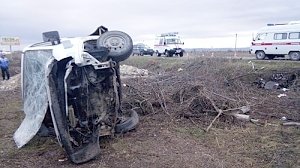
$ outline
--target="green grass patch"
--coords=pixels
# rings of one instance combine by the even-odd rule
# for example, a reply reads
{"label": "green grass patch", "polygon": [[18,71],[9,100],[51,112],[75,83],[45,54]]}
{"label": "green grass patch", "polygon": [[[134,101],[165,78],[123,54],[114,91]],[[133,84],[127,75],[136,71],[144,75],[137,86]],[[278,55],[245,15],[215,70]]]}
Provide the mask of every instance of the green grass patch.
{"label": "green grass patch", "polygon": [[199,128],[195,127],[178,127],[173,129],[175,130],[175,131],[182,134],[186,135],[191,136],[198,139],[200,138],[204,138],[206,136],[205,131]]}
{"label": "green grass patch", "polygon": [[160,71],[161,72],[166,71],[173,68],[181,65],[184,64],[185,61],[181,60],[178,60],[181,58],[174,57],[170,58],[162,57],[157,57],[151,56],[153,57],[147,56],[135,56],[131,57],[125,61],[120,64],[124,64],[132,66],[143,69],[147,69],[151,71],[152,72]]}

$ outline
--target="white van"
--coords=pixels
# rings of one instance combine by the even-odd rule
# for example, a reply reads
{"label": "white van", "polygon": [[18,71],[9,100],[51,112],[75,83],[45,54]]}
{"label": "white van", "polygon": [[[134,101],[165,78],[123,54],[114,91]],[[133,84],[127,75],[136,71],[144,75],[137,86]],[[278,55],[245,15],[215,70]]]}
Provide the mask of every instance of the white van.
{"label": "white van", "polygon": [[178,56],[182,57],[184,52],[183,46],[185,44],[183,43],[178,35],[178,32],[174,32],[170,33],[166,33],[162,34],[155,39],[154,51],[156,52],[157,56],[166,55],[167,57],[171,57],[174,55],[180,55]]}
{"label": "white van", "polygon": [[119,31],[109,31],[105,26],[99,26],[96,31],[88,36],[82,37],[60,38],[58,31],[47,32],[43,33],[43,42],[36,43],[26,47],[23,51],[21,66],[21,78],[23,109],[25,114],[25,118],[13,136],[18,149],[26,144],[41,130],[47,134],[51,129],[56,134],[58,142],[65,150],[69,160],[77,164],[89,161],[101,153],[99,142],[100,137],[110,135],[117,133],[124,133],[136,126],[139,120],[137,112],[131,110],[131,117],[125,116],[121,108],[121,86],[120,69],[119,62],[128,58],[132,52],[133,46],[131,37],[126,33]]}
{"label": "white van", "polygon": [[289,55],[290,59],[293,60],[300,60],[300,21],[293,21],[286,24],[268,24],[268,26],[261,28],[258,32],[256,37],[253,41],[250,48],[250,52],[251,54],[255,54],[257,59],[264,59],[266,58],[273,59],[276,57],[285,57],[285,55]]}

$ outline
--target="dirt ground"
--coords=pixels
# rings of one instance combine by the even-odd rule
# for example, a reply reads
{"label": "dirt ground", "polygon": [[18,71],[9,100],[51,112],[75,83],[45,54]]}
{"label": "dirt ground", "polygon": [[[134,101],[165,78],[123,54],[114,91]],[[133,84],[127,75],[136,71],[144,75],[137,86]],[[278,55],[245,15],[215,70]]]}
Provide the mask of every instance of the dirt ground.
{"label": "dirt ground", "polygon": [[[20,55],[16,54],[11,57],[14,61],[11,68],[13,76],[11,81],[1,81],[0,86],[0,145],[0,167],[96,167],[177,167],[202,167],[209,168],[226,167],[230,168],[237,167],[287,167],[300,168],[300,129],[296,126],[283,126],[282,123],[289,122],[300,122],[300,62],[278,60],[252,61],[240,59],[222,59],[222,53],[205,59],[200,55],[187,56],[182,58],[148,57],[132,57],[124,62],[124,64],[147,70],[147,74],[123,78],[123,109],[136,108],[140,116],[140,122],[137,129],[123,135],[112,137],[100,138],[100,145],[103,153],[92,161],[78,165],[72,164],[66,157],[65,153],[54,137],[36,137],[24,147],[18,150],[12,139],[14,131],[18,128],[24,117],[22,109],[20,82]],[[227,114],[222,114],[212,125],[208,132],[205,131],[217,114],[211,102],[224,111],[243,106],[250,106],[250,112],[245,113],[258,122],[241,121]],[[274,74],[283,74],[285,78],[296,77],[286,81],[279,89],[267,90],[260,86],[259,79],[270,80]],[[282,97],[277,97],[281,94],[287,94]],[[288,91],[281,90],[287,87]]]}

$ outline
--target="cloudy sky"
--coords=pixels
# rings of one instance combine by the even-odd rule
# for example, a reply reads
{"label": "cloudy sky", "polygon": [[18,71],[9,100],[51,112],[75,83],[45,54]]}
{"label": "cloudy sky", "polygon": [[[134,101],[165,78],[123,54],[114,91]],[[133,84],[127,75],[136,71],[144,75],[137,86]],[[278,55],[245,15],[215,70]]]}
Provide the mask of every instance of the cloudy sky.
{"label": "cloudy sky", "polygon": [[103,25],[112,30],[120,30],[129,34],[133,39],[135,43],[142,42],[152,45],[156,35],[167,32],[179,32],[187,48],[209,48],[234,47],[235,41],[235,34],[238,34],[237,47],[249,47],[252,37],[256,30],[264,26],[268,23],[286,23],[290,21],[300,20],[300,0],[184,0],[83,0],[85,1],[66,0],[0,0],[1,7],[0,14],[0,36],[20,37],[22,44],[20,48],[32,43],[39,42],[42,40],[41,33],[47,31],[58,30],[62,37],[83,36],[87,35],[94,31],[98,26]]}

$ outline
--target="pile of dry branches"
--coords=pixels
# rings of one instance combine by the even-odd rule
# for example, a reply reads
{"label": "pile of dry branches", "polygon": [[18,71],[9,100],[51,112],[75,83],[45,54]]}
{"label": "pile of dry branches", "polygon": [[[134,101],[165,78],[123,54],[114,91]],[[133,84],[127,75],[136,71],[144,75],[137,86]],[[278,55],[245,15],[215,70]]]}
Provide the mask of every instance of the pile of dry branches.
{"label": "pile of dry branches", "polygon": [[[258,113],[267,113],[271,110],[281,110],[277,106],[273,106],[280,100],[270,103],[270,99],[274,101],[273,94],[268,91],[259,88],[254,84],[255,80],[262,75],[258,72],[253,70],[251,66],[247,67],[231,60],[225,59],[192,59],[187,61],[178,68],[171,71],[160,71],[159,75],[155,75],[148,78],[138,78],[128,79],[124,81],[124,104],[124,108],[136,108],[140,114],[144,115],[162,112],[167,116],[173,118],[179,117],[190,118],[207,118],[206,127],[207,132],[211,128],[214,122],[222,116],[227,116],[239,120],[257,122],[258,120],[254,119]],[[282,104],[283,109],[289,105]]]}

